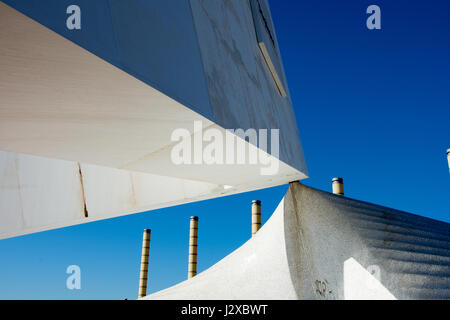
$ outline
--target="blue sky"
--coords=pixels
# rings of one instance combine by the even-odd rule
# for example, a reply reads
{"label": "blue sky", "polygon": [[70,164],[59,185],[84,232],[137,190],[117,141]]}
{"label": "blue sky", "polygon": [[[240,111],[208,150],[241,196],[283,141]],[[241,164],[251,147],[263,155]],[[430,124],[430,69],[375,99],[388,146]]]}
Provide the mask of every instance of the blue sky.
{"label": "blue sky", "polygon": [[[450,143],[450,1],[444,1],[311,1],[271,0],[270,4],[310,175],[304,184],[324,190],[330,190],[332,177],[343,176],[347,196],[450,222],[450,176],[445,153]],[[152,228],[149,274],[149,291],[154,292],[184,280],[187,275],[189,216],[199,215],[199,271],[204,270],[243,244],[251,235],[250,207],[252,199],[262,199],[262,222],[267,221],[288,187],[280,187],[154,211],[0,241],[0,298],[59,299],[133,299],[137,298],[142,232],[144,228]],[[367,30],[365,9],[373,3],[381,7],[382,30]],[[66,290],[66,267],[72,264],[81,266],[81,290]]]}

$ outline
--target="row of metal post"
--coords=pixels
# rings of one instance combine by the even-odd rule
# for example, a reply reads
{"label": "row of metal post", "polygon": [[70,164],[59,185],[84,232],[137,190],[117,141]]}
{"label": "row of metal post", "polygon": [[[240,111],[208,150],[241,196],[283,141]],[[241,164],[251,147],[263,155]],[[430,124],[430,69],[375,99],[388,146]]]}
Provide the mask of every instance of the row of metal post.
{"label": "row of metal post", "polygon": [[[197,272],[198,234],[198,226],[199,218],[193,215],[190,219],[189,248],[188,269],[188,279],[196,276]],[[147,292],[148,270],[150,242],[151,229],[145,229],[143,236],[141,262],[139,288],[139,298],[146,296]],[[261,200],[252,200],[252,236],[254,236],[261,227]]]}
{"label": "row of metal post", "polygon": [[[193,215],[190,219],[189,248],[188,269],[188,279],[196,276],[197,272],[198,236],[198,226],[199,218]],[[147,292],[148,270],[151,229],[145,229],[143,236],[142,250],[139,287],[139,298],[146,296]],[[252,238],[261,229],[261,200],[252,200]],[[333,193],[343,195],[343,182],[342,178],[333,178]]]}
{"label": "row of metal post", "polygon": [[[190,219],[189,248],[188,269],[188,279],[196,276],[197,272],[198,236],[198,226],[199,218],[193,215]],[[148,270],[151,229],[145,229],[143,236],[142,250],[140,274],[139,289],[139,298],[146,296],[147,292]],[[261,229],[261,200],[252,200],[252,238]],[[333,193],[343,195],[343,182],[342,178],[333,178]]]}
{"label": "row of metal post", "polygon": [[[197,216],[190,217],[189,253],[188,264],[188,278],[196,277],[197,271],[198,238],[198,224],[199,220]],[[144,230],[143,238],[141,262],[139,289],[139,298],[146,296],[148,273],[149,252],[150,244],[150,238],[151,232],[149,228]],[[252,200],[252,238],[261,229],[261,200]],[[344,196],[344,191],[343,178],[337,177],[332,179],[332,192],[337,195]],[[450,172],[450,149],[447,149],[447,158]]]}

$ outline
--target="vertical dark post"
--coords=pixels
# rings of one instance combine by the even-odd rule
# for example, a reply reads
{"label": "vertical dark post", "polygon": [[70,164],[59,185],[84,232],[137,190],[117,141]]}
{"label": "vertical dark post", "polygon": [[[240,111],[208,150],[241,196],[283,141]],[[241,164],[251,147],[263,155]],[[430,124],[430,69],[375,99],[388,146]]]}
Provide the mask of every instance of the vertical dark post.
{"label": "vertical dark post", "polygon": [[150,241],[151,231],[150,229],[145,229],[143,235],[142,251],[141,262],[140,272],[139,291],[139,298],[146,296],[147,292],[148,269]]}
{"label": "vertical dark post", "polygon": [[447,150],[447,161],[448,159],[449,173],[450,171],[450,148],[448,149]]}
{"label": "vertical dark post", "polygon": [[259,200],[253,200],[252,203],[252,237],[258,232],[261,227],[261,201]]}
{"label": "vertical dark post", "polygon": [[198,237],[198,217],[194,216],[190,218],[190,227],[189,248],[188,271],[188,279],[193,277],[196,276],[197,272],[197,259]]}

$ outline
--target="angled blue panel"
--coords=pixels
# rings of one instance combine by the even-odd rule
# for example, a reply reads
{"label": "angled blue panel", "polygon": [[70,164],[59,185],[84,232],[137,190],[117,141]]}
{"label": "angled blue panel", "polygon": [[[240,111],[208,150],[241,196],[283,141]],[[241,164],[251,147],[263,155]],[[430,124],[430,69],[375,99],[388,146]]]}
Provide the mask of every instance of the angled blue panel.
{"label": "angled blue panel", "polygon": [[[94,54],[208,118],[213,119],[205,79],[189,2],[177,0],[17,0],[3,0],[3,2]],[[69,16],[66,12],[69,5],[78,5],[81,10],[81,30],[69,30],[66,26],[66,21]]]}

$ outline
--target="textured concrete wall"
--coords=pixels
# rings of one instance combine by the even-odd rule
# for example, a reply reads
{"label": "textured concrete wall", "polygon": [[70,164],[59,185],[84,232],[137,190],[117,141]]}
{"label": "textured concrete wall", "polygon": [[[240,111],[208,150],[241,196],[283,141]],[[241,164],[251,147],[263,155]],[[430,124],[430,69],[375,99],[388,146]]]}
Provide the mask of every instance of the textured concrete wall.
{"label": "textured concrete wall", "polygon": [[[351,199],[308,188],[296,183],[292,184],[286,196],[286,225],[297,226],[297,228],[287,228],[286,239],[289,261],[293,278],[298,280],[297,286],[300,298],[387,298],[394,297],[398,299],[450,299],[450,224],[429,219],[404,212]],[[368,271],[379,277],[379,282],[368,275],[363,275]],[[366,281],[354,281],[360,276]]]}
{"label": "textured concrete wall", "polygon": [[194,278],[147,297],[149,299],[341,299],[450,299],[450,224],[312,189],[297,183],[292,183],[286,195],[271,218],[255,236],[240,248],[209,269]]}
{"label": "textured concrete wall", "polygon": [[[210,99],[214,122],[225,128],[269,128],[280,129],[280,159],[298,170],[307,174],[302,147],[300,142],[296,120],[289,95],[285,97],[281,96],[262,54],[259,48],[250,5],[249,1],[235,0],[218,1],[200,0],[191,0],[192,11],[198,39]],[[280,68],[280,78],[286,82],[275,34],[273,33],[278,61],[276,61]],[[270,11],[269,16],[265,17],[271,23]],[[267,5],[267,0],[260,0]]]}

